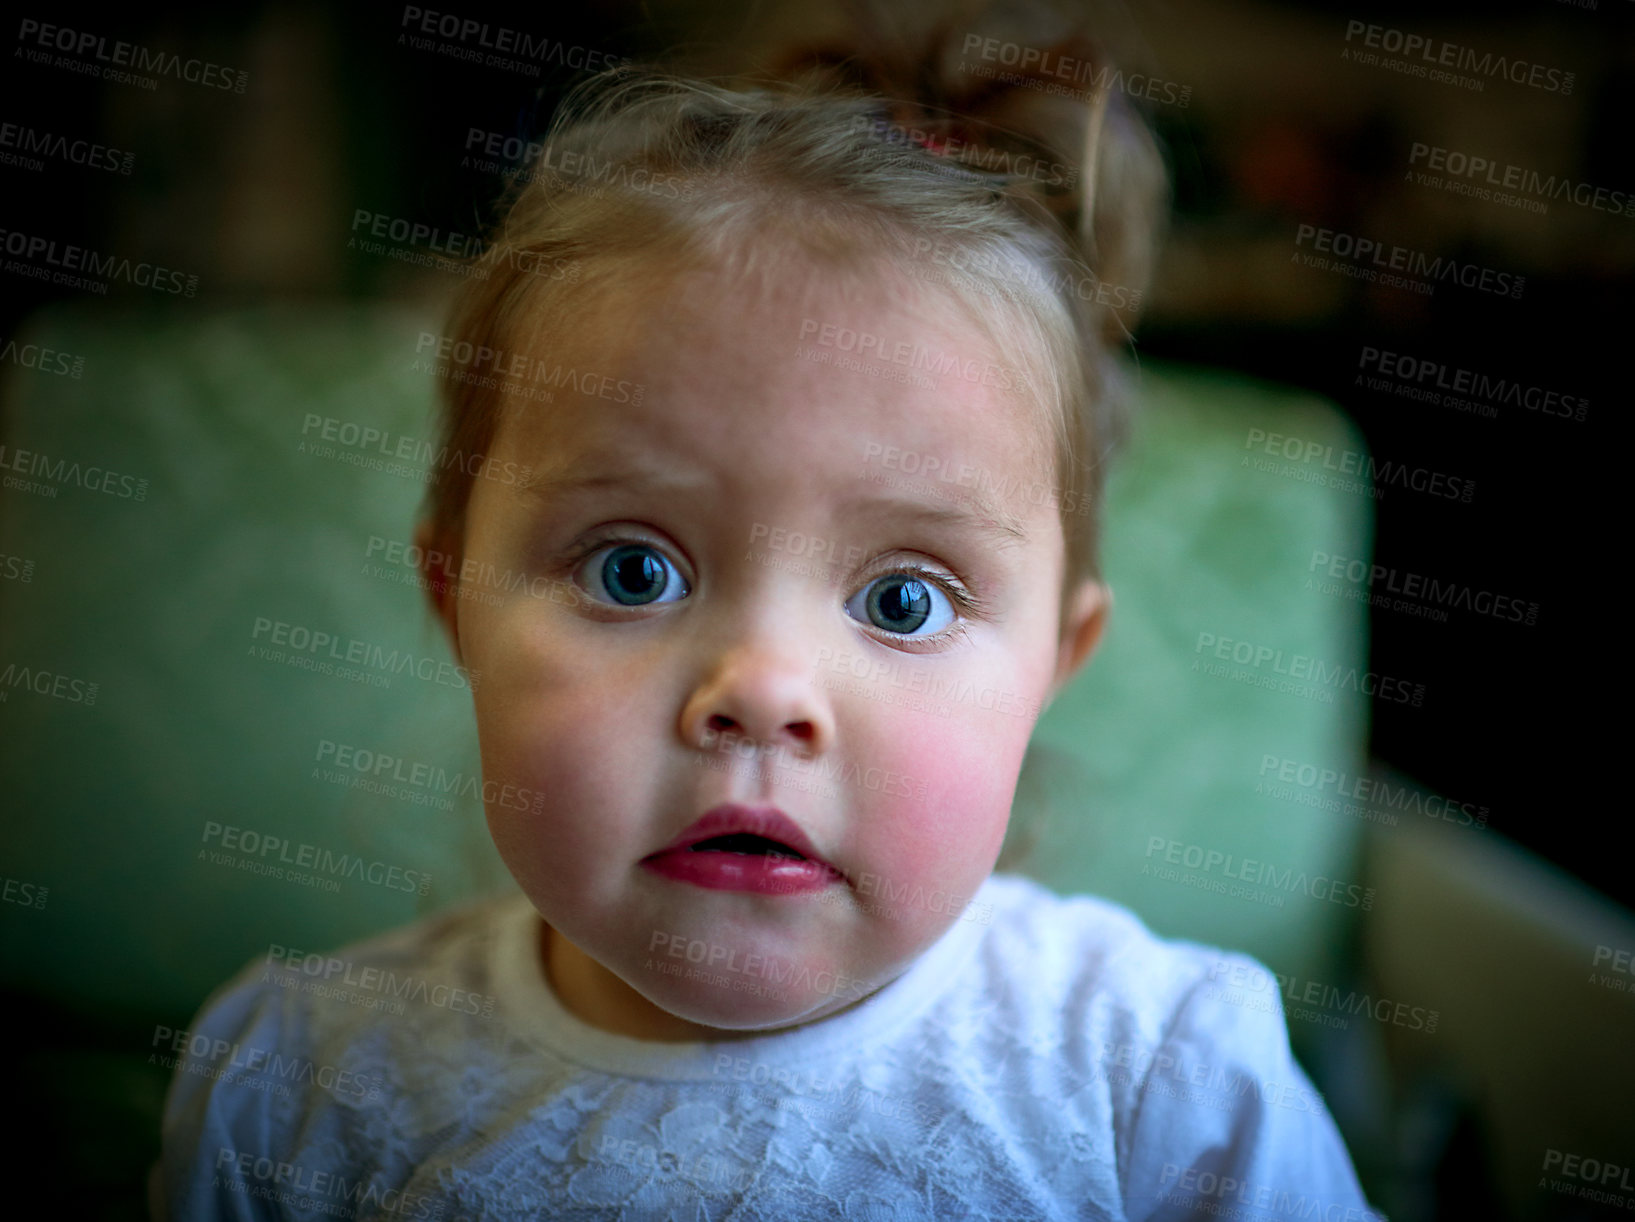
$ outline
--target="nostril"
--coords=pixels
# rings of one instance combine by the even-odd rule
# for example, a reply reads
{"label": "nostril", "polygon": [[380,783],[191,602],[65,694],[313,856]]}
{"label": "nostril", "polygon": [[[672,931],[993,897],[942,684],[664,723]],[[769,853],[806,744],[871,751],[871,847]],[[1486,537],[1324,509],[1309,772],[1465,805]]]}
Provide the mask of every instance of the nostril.
{"label": "nostril", "polygon": [[788,733],[796,739],[809,744],[815,737],[815,729],[811,722],[806,721],[791,723],[786,727]]}
{"label": "nostril", "polygon": [[709,729],[719,732],[727,731],[736,728],[736,722],[724,715],[716,714],[710,716],[707,723]]}

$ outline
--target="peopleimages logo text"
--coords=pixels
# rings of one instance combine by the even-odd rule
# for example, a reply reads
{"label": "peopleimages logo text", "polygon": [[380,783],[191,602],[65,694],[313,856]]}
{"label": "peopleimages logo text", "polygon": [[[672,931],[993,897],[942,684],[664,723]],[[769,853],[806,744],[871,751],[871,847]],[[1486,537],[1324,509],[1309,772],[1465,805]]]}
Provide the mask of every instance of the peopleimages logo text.
{"label": "peopleimages logo text", "polygon": [[120,40],[109,41],[105,36],[23,17],[19,24],[17,38],[20,45],[31,43],[43,51],[56,51],[82,58],[90,58],[108,65],[152,74],[157,77],[167,76],[190,83],[243,94],[248,81],[248,72],[229,68],[196,58],[187,58]]}
{"label": "peopleimages logo text", "polygon": [[1431,282],[1452,282],[1468,289],[1517,298],[1521,297],[1525,280],[1523,276],[1496,270],[1368,237],[1302,223],[1297,226],[1296,247],[1301,249],[1309,243],[1314,251],[1359,264],[1372,264],[1371,270],[1384,269],[1422,278]]}
{"label": "peopleimages logo text", "polygon": [[1573,92],[1576,74],[1514,56],[1499,55],[1442,39],[1352,19],[1347,22],[1345,40],[1348,44],[1357,39],[1364,47],[1415,58],[1425,65],[1469,73],[1490,79],[1501,78],[1513,83],[1565,95]]}
{"label": "peopleimages logo text", "polygon": [[70,243],[59,243],[56,239],[0,228],[0,250],[19,259],[55,268],[64,273],[84,273],[87,280],[122,281],[135,287],[192,298],[197,293],[198,277],[147,262],[104,253]]}

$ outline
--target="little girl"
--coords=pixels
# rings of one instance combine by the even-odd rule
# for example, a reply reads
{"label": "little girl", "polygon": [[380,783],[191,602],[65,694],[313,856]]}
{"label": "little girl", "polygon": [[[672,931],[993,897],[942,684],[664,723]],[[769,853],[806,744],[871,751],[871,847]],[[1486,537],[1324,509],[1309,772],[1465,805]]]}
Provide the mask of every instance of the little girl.
{"label": "little girl", "polygon": [[[1103,463],[1120,431],[1114,350],[1143,282],[1162,182],[1151,140],[1115,96],[1077,100],[970,76],[992,122],[948,117],[847,87],[728,89],[615,70],[577,95],[524,175],[445,336],[447,449],[532,474],[522,484],[479,477],[484,464],[443,463],[419,542],[456,563],[426,574],[457,660],[484,679],[473,694],[486,793],[542,793],[544,802],[487,802],[487,826],[521,894],[462,908],[329,955],[275,948],[205,1005],[166,1104],[162,1188],[171,1217],[818,1219],[1372,1217],[1324,1103],[1290,1055],[1282,1017],[1224,1003],[1208,985],[1243,959],[1156,938],[1125,909],[993,873],[1033,723],[1094,649],[1108,609],[1095,552]],[[1015,131],[1047,120],[1067,134],[1024,140]]]}

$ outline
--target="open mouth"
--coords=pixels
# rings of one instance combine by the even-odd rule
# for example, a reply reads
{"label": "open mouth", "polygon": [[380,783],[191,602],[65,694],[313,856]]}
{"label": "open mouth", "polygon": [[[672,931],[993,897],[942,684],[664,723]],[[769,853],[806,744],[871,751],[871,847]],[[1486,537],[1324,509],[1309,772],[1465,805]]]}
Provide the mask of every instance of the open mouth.
{"label": "open mouth", "polygon": [[670,880],[710,890],[749,892],[772,896],[799,896],[846,883],[846,875],[822,858],[801,827],[774,807],[722,804],[707,812],[662,849],[643,858],[640,864],[646,869]]}
{"label": "open mouth", "polygon": [[710,838],[690,845],[688,852],[723,852],[754,856],[770,856],[802,861],[807,860],[804,854],[787,845],[760,835],[748,833],[735,833]]}

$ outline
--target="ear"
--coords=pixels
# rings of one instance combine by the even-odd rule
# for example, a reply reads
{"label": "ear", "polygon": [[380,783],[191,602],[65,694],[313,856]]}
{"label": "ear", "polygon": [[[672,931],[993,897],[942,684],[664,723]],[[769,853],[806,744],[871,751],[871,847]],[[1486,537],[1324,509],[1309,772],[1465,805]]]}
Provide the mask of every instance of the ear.
{"label": "ear", "polygon": [[421,577],[434,614],[443,625],[456,663],[462,664],[457,615],[458,598],[457,579],[447,574],[459,571],[461,557],[457,540],[439,534],[431,520],[422,520],[415,529],[414,544],[419,549]]}
{"label": "ear", "polygon": [[1112,603],[1111,590],[1101,582],[1085,578],[1066,601],[1056,667],[1050,693],[1051,702],[1086,663],[1100,641]]}

